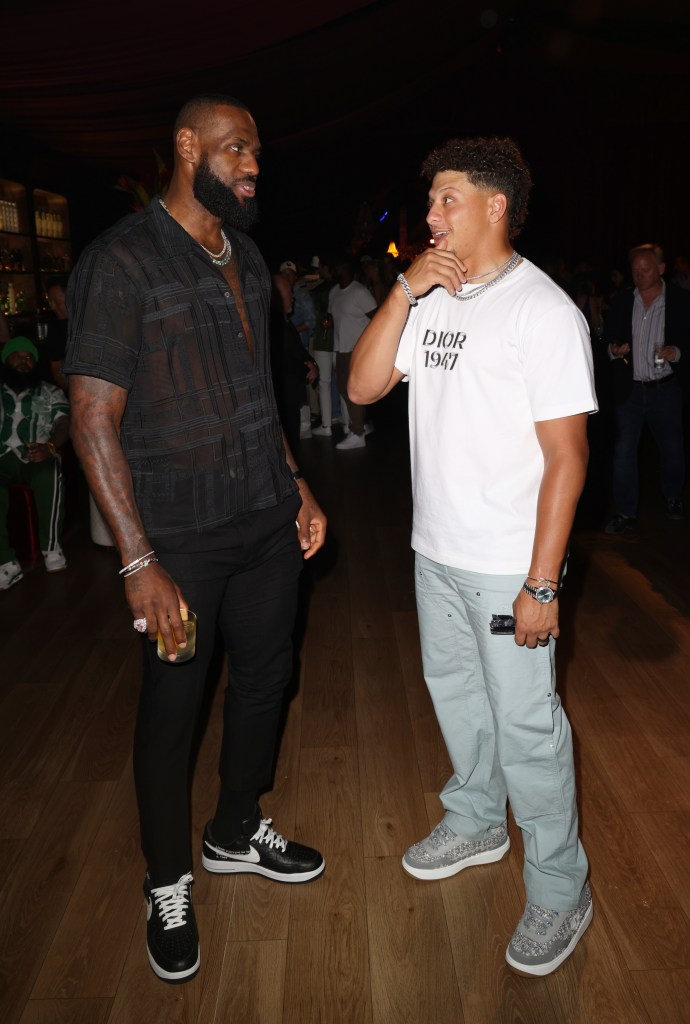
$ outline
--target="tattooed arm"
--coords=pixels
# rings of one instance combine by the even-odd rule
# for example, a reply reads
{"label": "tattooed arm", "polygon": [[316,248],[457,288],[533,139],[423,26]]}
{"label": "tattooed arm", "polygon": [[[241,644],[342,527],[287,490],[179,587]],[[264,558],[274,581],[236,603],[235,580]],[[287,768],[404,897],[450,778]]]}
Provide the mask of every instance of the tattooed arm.
{"label": "tattooed arm", "polygon": [[[124,567],[151,550],[153,546],[147,537],[134,497],[132,478],[120,441],[119,430],[129,394],[125,389],[101,379],[73,374],[70,379],[70,401],[72,424],[72,440],[91,491],[115,539]],[[175,653],[175,641],[184,643],[185,634],[179,609],[188,607],[179,589],[159,563],[153,563],[124,580],[126,599],[135,618],[146,618],[148,638],[154,641],[160,628],[169,657]]]}

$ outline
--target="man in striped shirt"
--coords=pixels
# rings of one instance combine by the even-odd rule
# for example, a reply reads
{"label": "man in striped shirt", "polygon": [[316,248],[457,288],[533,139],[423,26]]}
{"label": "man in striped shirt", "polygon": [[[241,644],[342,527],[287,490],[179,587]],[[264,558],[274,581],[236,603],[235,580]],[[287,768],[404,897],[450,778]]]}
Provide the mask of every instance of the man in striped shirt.
{"label": "man in striped shirt", "polygon": [[630,255],[634,289],[619,294],[611,304],[605,324],[605,336],[614,374],[614,393],[616,428],[613,461],[613,494],[616,514],[604,530],[611,535],[629,534],[636,529],[639,497],[638,449],[643,428],[647,423],[659,449],[661,482],[667,517],[674,519],[683,519],[682,495],[685,479],[685,457],[683,431],[683,391],[680,378],[682,346],[690,336],[690,296],[664,282],[665,263],[660,246],[645,245],[634,248]]}

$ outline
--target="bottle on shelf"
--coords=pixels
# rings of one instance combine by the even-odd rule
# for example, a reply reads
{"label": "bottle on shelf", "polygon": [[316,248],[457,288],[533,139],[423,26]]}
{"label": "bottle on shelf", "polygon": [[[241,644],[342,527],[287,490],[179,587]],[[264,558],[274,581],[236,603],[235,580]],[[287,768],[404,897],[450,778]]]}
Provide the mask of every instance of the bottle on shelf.
{"label": "bottle on shelf", "polygon": [[44,308],[39,306],[37,307],[35,312],[36,330],[37,341],[42,342],[46,340],[48,332],[48,325]]}
{"label": "bottle on shelf", "polygon": [[12,281],[10,281],[7,290],[7,311],[9,315],[16,315],[17,311],[16,298],[14,285]]}
{"label": "bottle on shelf", "polygon": [[4,200],[0,202],[0,230],[11,232],[18,233],[19,229],[18,211],[17,204],[10,201]]}

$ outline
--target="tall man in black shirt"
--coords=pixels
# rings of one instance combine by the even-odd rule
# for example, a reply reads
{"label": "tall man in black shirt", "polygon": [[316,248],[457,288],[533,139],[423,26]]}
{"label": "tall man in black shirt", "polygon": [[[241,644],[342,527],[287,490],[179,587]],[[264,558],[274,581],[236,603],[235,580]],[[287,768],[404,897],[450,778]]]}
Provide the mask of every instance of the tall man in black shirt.
{"label": "tall man in black shirt", "polygon": [[[326,521],[284,442],[271,383],[268,349],[270,275],[254,243],[242,232],[254,222],[259,143],[256,125],[245,105],[230,97],[211,95],[194,98],[182,108],[175,126],[175,168],[168,194],[111,228],[86,249],[69,282],[70,334],[64,371],[69,374],[75,445],[90,486],[116,540],[122,558],[125,592],[136,628],[153,642],[160,631],[168,660],[160,660],[153,645],[143,642],[143,679],[134,745],[134,769],[147,871],[148,957],[155,974],[167,981],[186,981],[199,970],[199,942],[191,901],[192,865],[188,781],[191,747],[217,628],[229,654],[220,768],[221,788],[216,813],[203,834],[202,864],[212,873],[252,872],[283,882],[304,882],[321,875],[325,862],[318,851],[281,837],[261,815],[257,795],[270,784],[283,694],[292,671],[291,642],[302,553],[309,559],[324,543]],[[188,608],[198,615],[196,657],[175,665]]]}

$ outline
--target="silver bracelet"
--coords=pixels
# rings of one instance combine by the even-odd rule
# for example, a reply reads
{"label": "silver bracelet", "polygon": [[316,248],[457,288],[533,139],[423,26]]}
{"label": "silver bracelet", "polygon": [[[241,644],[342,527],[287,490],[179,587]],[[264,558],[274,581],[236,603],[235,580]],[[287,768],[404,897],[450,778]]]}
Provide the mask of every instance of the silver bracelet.
{"label": "silver bracelet", "polygon": [[149,565],[158,562],[158,558],[154,556],[146,559],[135,565],[135,567],[124,573],[123,578],[125,579],[137,572],[145,568]]}
{"label": "silver bracelet", "polygon": [[417,306],[418,302],[407,281],[404,274],[400,273],[397,277],[397,281],[400,283],[411,306]]}
{"label": "silver bracelet", "polygon": [[140,556],[124,567],[119,571],[119,575],[123,575],[134,568],[139,563],[143,561],[156,553],[152,550],[141,556]]}

